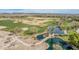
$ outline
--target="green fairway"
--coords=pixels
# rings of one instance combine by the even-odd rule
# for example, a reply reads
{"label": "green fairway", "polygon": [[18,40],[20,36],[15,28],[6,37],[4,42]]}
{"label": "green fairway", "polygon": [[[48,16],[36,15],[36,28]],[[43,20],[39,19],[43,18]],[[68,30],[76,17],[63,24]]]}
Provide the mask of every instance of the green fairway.
{"label": "green fairway", "polygon": [[44,32],[45,28],[43,27],[41,27],[33,25],[24,24],[20,22],[16,23],[13,22],[15,21],[9,20],[1,20],[0,22],[0,26],[6,26],[7,28],[3,30],[12,31],[21,30],[21,28],[28,28],[30,30],[24,31],[24,33],[25,35],[30,34],[31,35],[33,33],[39,33]]}

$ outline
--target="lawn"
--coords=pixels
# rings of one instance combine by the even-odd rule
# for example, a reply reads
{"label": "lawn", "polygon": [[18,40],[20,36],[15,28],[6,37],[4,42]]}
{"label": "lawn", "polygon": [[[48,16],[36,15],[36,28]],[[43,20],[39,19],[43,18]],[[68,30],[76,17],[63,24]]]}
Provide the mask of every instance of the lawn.
{"label": "lawn", "polygon": [[44,32],[45,28],[46,27],[40,27],[35,25],[31,25],[20,23],[22,22],[14,23],[14,21],[10,20],[1,20],[0,22],[0,26],[4,26],[8,27],[4,30],[11,31],[15,31],[19,30],[20,32],[21,28],[25,28],[23,27],[27,28],[26,27],[30,29],[26,31],[24,31],[24,35],[28,35],[26,34],[31,35],[33,33],[39,33]]}

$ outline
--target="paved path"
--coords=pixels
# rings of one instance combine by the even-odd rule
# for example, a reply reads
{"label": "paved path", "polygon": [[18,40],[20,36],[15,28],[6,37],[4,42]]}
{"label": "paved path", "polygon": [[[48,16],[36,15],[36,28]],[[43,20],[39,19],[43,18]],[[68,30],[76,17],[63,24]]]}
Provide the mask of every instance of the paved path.
{"label": "paved path", "polygon": [[41,41],[36,43],[35,45],[37,45],[41,44],[47,40],[49,40],[47,39],[51,37],[47,37]]}
{"label": "paved path", "polygon": [[50,38],[55,36],[53,35],[51,36],[50,34],[49,36],[43,39],[39,42],[38,42],[34,45],[38,45],[44,42]]}

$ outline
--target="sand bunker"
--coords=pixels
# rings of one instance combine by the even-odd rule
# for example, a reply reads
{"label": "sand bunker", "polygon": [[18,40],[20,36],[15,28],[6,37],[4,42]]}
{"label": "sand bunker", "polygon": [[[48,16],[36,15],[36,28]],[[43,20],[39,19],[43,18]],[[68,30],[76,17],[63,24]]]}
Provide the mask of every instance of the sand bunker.
{"label": "sand bunker", "polygon": [[0,29],[4,29],[8,27],[5,26],[0,26]]}

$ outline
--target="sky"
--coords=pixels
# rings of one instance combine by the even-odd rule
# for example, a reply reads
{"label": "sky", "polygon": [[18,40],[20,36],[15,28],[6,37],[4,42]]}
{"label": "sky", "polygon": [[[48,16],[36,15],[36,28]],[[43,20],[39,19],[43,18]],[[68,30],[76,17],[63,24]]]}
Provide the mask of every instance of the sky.
{"label": "sky", "polygon": [[66,14],[79,14],[79,9],[0,9],[0,13],[53,13]]}

